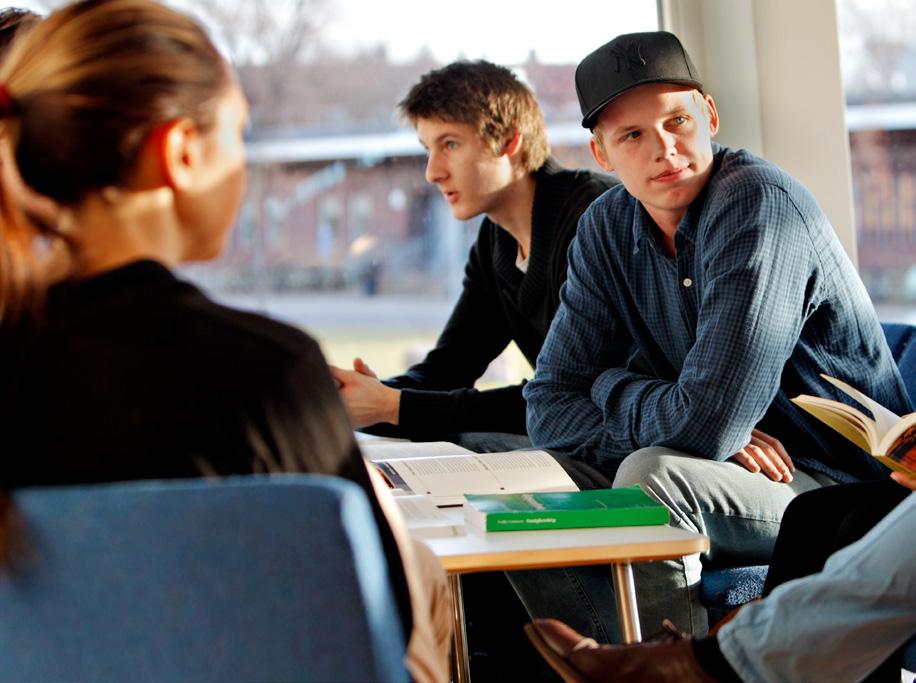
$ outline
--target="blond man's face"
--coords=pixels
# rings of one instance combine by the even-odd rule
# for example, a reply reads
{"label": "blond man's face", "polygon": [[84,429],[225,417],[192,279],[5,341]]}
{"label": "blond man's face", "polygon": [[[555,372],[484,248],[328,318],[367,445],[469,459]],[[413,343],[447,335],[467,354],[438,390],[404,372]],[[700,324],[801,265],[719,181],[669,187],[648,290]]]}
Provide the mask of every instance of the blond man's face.
{"label": "blond man's face", "polygon": [[712,139],[718,127],[718,116],[711,98],[687,87],[673,84],[648,84],[633,88],[609,103],[600,114],[590,146],[593,156],[603,169],[615,172],[631,195],[638,199],[657,223],[676,224],[702,190],[710,174],[713,160]]}

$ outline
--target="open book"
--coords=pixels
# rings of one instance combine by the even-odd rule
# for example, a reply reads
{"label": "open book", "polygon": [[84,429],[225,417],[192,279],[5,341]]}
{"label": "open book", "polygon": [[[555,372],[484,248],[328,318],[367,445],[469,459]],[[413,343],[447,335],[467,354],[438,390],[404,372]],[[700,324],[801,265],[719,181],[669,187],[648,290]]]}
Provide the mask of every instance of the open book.
{"label": "open book", "polygon": [[842,381],[822,374],[823,378],[862,405],[871,413],[871,418],[856,408],[835,400],[802,394],[790,400],[794,403],[832,428],[892,469],[916,476],[916,412],[900,417]]}
{"label": "open book", "polygon": [[487,494],[541,491],[575,491],[579,489],[554,458],[544,451],[517,451],[477,454],[453,444],[434,442],[432,443],[379,444],[379,448],[363,447],[364,456],[371,460],[392,489],[403,495],[427,495],[437,506],[463,505],[465,493]]}

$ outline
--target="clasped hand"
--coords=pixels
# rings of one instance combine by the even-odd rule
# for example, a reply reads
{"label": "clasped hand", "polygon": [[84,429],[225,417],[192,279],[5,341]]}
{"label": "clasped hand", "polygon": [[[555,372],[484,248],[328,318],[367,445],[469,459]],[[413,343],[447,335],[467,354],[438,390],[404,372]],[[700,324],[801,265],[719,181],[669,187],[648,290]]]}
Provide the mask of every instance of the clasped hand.
{"label": "clasped hand", "polygon": [[330,365],[329,369],[338,386],[341,397],[349,414],[354,427],[363,427],[383,422],[397,425],[400,405],[400,391],[382,384],[375,373],[359,357],[353,360],[353,371]]}

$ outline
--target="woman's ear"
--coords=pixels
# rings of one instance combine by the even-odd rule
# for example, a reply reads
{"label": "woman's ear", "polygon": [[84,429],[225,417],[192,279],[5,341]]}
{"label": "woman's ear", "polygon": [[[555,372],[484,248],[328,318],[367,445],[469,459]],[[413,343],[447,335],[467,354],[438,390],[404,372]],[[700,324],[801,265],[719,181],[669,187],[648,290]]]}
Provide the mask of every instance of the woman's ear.
{"label": "woman's ear", "polygon": [[192,186],[200,157],[200,133],[196,124],[191,119],[183,118],[163,124],[148,139],[149,151],[157,158],[162,183],[176,190],[186,190]]}
{"label": "woman's ear", "polygon": [[176,190],[186,189],[192,181],[192,175],[199,157],[199,146],[200,136],[196,124],[189,119],[181,118],[162,124],[153,130],[147,137],[140,149],[137,161],[128,184],[130,188],[137,190],[166,186]]}

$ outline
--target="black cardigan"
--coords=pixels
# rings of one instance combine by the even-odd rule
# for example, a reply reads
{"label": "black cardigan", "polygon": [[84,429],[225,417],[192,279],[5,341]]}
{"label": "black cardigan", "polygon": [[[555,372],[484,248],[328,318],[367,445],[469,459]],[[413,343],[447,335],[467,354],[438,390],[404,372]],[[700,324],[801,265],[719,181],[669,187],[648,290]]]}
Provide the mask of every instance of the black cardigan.
{"label": "black cardigan", "polygon": [[484,218],[467,262],[462,293],[435,346],[420,363],[409,368],[404,374],[384,382],[390,386],[402,389],[398,428],[383,432],[413,439],[436,439],[459,432],[477,431],[525,433],[525,402],[522,395],[522,384],[482,391],[473,390],[474,383],[512,340],[533,367],[559,303],[559,288],[566,278],[568,247],[575,234],[578,219],[591,202],[617,181],[585,170],[565,170],[551,157],[536,173],[536,186],[532,214],[532,237],[527,275],[516,267],[517,241],[488,218]]}

